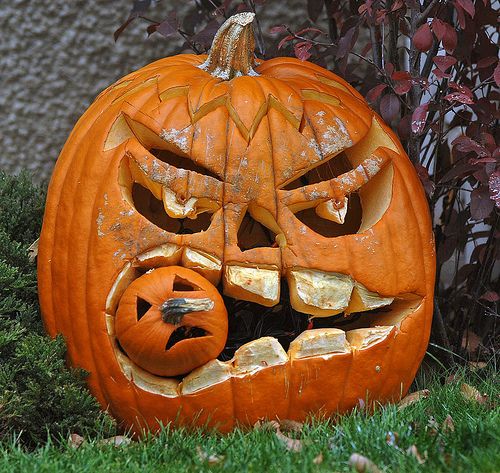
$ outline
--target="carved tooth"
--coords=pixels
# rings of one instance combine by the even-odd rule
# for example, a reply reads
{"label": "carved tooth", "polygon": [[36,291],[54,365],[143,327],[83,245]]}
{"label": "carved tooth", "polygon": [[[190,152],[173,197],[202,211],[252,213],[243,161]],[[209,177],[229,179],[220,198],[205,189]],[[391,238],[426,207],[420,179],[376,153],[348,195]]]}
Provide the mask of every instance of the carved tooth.
{"label": "carved tooth", "polygon": [[335,208],[333,200],[326,201],[318,205],[315,210],[317,215],[323,218],[340,224],[344,223],[347,212],[348,206],[348,199],[346,196],[344,199],[343,205],[340,209]]}
{"label": "carved tooth", "polygon": [[394,301],[394,297],[381,297],[378,293],[372,292],[362,285],[356,282],[349,304],[349,306],[346,310],[346,314],[351,314],[349,313],[366,311],[389,305]]}
{"label": "carved tooth", "polygon": [[165,210],[168,215],[173,218],[184,218],[188,217],[193,218],[197,215],[196,204],[198,199],[194,197],[189,198],[184,204],[180,204],[177,200],[176,193],[169,189],[163,186],[162,193],[162,198]]}
{"label": "carved tooth", "polygon": [[182,248],[177,245],[169,243],[166,243],[141,254],[136,257],[135,265],[150,268],[165,266],[177,265],[181,259]]}
{"label": "carved tooth", "polygon": [[354,282],[350,276],[338,273],[332,273],[310,270],[292,270],[289,274],[288,281],[290,292],[291,303],[294,309],[298,311],[319,317],[331,316],[340,313],[348,307],[351,294],[354,286]]}
{"label": "carved tooth", "polygon": [[273,366],[282,365],[288,361],[288,356],[277,339],[270,337],[262,337],[258,339],[241,346],[235,353],[233,364],[233,375],[243,375]]}
{"label": "carved tooth", "polygon": [[226,362],[222,362],[216,359],[215,359],[194,370],[184,378],[181,384],[180,391],[182,395],[186,395],[191,394],[214,385],[225,381],[231,377],[231,363]]}
{"label": "carved tooth", "polygon": [[191,269],[201,274],[215,285],[219,284],[222,270],[222,264],[221,260],[214,256],[198,250],[193,250],[186,247],[182,255],[182,265],[187,268]]}
{"label": "carved tooth", "polygon": [[349,353],[351,352],[350,346],[346,339],[346,333],[342,330],[334,328],[324,328],[320,329],[314,329],[303,332],[291,342],[290,347],[288,352],[290,359],[300,359],[315,356]]}
{"label": "carved tooth", "polygon": [[134,181],[138,183],[144,187],[150,190],[156,199],[160,200],[162,197],[162,185],[158,182],[152,180],[146,175],[144,171],[132,157],[129,161],[129,167],[131,175]]}
{"label": "carved tooth", "polygon": [[239,299],[258,303],[268,307],[276,305],[279,301],[280,297],[280,272],[276,269],[267,269],[230,265],[225,267],[224,280],[223,278],[224,288],[224,294]]}
{"label": "carved tooth", "polygon": [[348,331],[346,335],[347,339],[351,346],[357,349],[361,349],[366,348],[375,344],[385,339],[389,335],[392,330],[396,330],[394,326],[377,326],[369,328],[364,328],[356,329]]}
{"label": "carved tooth", "polygon": [[125,376],[137,386],[145,391],[169,397],[175,397],[179,396],[179,381],[173,378],[166,378],[153,375],[142,369],[136,365],[116,347],[115,350],[115,354],[120,365],[121,369]]}
{"label": "carved tooth", "polygon": [[124,267],[117,277],[110,291],[106,300],[106,312],[109,314],[114,315],[116,311],[118,304],[119,300],[128,286],[136,277],[136,270],[132,266],[129,261]]}

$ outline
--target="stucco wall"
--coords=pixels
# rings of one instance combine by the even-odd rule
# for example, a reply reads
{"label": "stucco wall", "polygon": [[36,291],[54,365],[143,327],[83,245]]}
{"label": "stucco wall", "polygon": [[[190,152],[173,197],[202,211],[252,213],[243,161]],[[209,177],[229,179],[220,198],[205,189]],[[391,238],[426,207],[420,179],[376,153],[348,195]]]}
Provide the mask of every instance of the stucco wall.
{"label": "stucco wall", "polygon": [[[77,120],[101,90],[125,74],[161,57],[180,51],[181,39],[165,39],[156,34],[145,40],[145,23],[132,24],[115,44],[112,33],[124,20],[132,3],[130,0],[12,0],[0,2],[0,168],[14,173],[24,168],[34,171],[37,180],[48,179],[55,161],[66,139]],[[292,0],[285,9],[282,2],[266,2],[264,14],[268,24],[283,22],[286,16],[295,15],[299,18],[305,14],[305,0]],[[150,16],[162,19],[170,9],[194,3],[164,0],[153,6]]]}

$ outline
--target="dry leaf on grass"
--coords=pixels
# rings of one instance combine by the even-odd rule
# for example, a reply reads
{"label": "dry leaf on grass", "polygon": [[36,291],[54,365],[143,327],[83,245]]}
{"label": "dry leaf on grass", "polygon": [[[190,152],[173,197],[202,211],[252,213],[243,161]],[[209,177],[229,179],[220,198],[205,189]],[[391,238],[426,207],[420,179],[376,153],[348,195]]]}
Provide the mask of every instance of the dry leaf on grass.
{"label": "dry leaf on grass", "polygon": [[319,465],[319,464],[323,463],[324,457],[323,459],[323,454],[321,451],[313,460],[313,464]]}
{"label": "dry leaf on grass", "polygon": [[359,473],[379,473],[382,471],[373,462],[366,457],[356,453],[353,453],[349,460],[349,466],[353,467]]}
{"label": "dry leaf on grass", "polygon": [[38,254],[38,249],[39,239],[37,239],[29,246],[27,250],[28,254],[28,259],[30,263],[33,263],[35,260]]}
{"label": "dry leaf on grass", "polygon": [[218,464],[224,461],[225,457],[221,455],[211,454],[210,454],[205,451],[199,446],[197,446],[196,449],[197,454],[199,459],[203,462],[205,462],[209,464],[209,465],[213,465]]}
{"label": "dry leaf on grass", "polygon": [[295,452],[301,452],[303,445],[303,441],[299,439],[291,437],[285,433],[302,434],[303,424],[299,422],[285,419],[286,420],[270,421],[258,421],[254,424],[254,428],[259,429],[264,429],[273,430],[276,436],[281,442],[287,450]]}
{"label": "dry leaf on grass", "polygon": [[398,444],[399,436],[397,432],[388,431],[386,435],[386,442],[389,446],[398,447]]}
{"label": "dry leaf on grass", "polygon": [[430,390],[426,389],[422,389],[424,390],[417,391],[408,395],[404,398],[398,403],[398,410],[401,410],[414,403],[422,399],[427,398],[430,394]]}
{"label": "dry leaf on grass", "polygon": [[464,334],[461,343],[462,348],[466,350],[469,355],[476,353],[482,341],[481,337],[468,329]]}
{"label": "dry leaf on grass", "polygon": [[446,433],[450,432],[454,432],[455,430],[454,422],[450,414],[449,416],[449,413],[443,422],[443,423],[441,427],[442,432]]}
{"label": "dry leaf on grass", "polygon": [[68,439],[68,443],[71,447],[76,449],[80,447],[85,441],[83,437],[78,434],[74,433],[73,433],[71,434],[70,434]]}
{"label": "dry leaf on grass", "polygon": [[460,388],[461,392],[464,398],[468,400],[477,402],[481,404],[485,404],[488,400],[488,396],[484,394],[481,394],[476,388],[469,385],[465,383],[463,383]]}
{"label": "dry leaf on grass", "polygon": [[474,372],[479,371],[487,367],[487,363],[485,362],[479,362],[481,361],[475,362],[471,361],[467,363],[469,368]]}
{"label": "dry leaf on grass", "polygon": [[421,456],[416,446],[417,445],[411,445],[407,450],[407,454],[414,457],[417,461],[420,464],[424,464],[425,462],[424,458]]}
{"label": "dry leaf on grass", "polygon": [[432,436],[436,436],[438,433],[440,428],[438,423],[434,417],[430,416],[428,420],[427,427],[427,432]]}
{"label": "dry leaf on grass", "polygon": [[118,435],[119,436],[114,436],[109,438],[103,439],[99,442],[99,444],[106,445],[111,445],[117,447],[128,446],[132,441],[129,437]]}

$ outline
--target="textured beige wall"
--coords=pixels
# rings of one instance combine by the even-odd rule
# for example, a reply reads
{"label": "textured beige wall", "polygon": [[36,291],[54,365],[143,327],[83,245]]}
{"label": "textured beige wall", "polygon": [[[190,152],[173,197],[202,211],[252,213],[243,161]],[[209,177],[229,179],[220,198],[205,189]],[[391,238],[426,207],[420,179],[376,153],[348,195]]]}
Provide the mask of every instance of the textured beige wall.
{"label": "textured beige wall", "polygon": [[[101,90],[122,76],[156,59],[180,51],[181,39],[165,39],[156,34],[146,40],[145,23],[132,24],[115,45],[112,32],[126,19],[132,0],[2,0],[0,4],[0,168],[14,173],[24,168],[33,171],[38,181],[48,179],[56,159],[66,139],[77,120]],[[262,15],[266,20],[265,28],[286,21],[298,23],[304,20],[306,0],[291,0],[287,2],[268,0],[264,5]],[[154,5],[149,16],[161,19],[173,8],[180,9],[193,5],[194,1],[163,0]]]}

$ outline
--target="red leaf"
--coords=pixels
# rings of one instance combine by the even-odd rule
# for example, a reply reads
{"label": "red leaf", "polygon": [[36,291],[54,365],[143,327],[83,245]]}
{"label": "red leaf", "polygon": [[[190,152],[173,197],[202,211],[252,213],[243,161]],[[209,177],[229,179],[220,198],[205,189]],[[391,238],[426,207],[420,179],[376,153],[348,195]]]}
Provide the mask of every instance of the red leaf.
{"label": "red leaf", "polygon": [[500,170],[497,170],[490,175],[488,183],[490,199],[494,202],[497,207],[500,208]]}
{"label": "red leaf", "polygon": [[471,197],[470,208],[471,216],[473,220],[481,220],[487,218],[493,210],[495,203],[490,199],[489,192],[489,188],[485,186],[481,186],[475,189],[471,193]]}
{"label": "red leaf", "polygon": [[395,71],[391,76],[392,79],[398,81],[402,80],[411,79],[411,76],[409,72],[405,71]]}
{"label": "red leaf", "polygon": [[416,163],[415,166],[417,173],[418,177],[419,177],[424,188],[428,196],[431,197],[435,189],[435,185],[434,183],[430,178],[428,171],[425,167],[420,164]]}
{"label": "red leaf", "polygon": [[276,25],[278,26],[274,26],[268,31],[272,34],[282,33],[286,32],[286,26],[284,25]]}
{"label": "red leaf", "polygon": [[399,115],[400,109],[400,102],[397,96],[391,93],[392,94],[387,94],[383,96],[380,102],[380,111],[383,118],[386,122],[391,122]]}
{"label": "red leaf", "polygon": [[282,39],[279,43],[278,46],[278,50],[282,48],[285,44],[294,38],[292,35],[288,35]]}
{"label": "red leaf", "polygon": [[371,103],[375,103],[382,93],[387,87],[387,84],[378,84],[378,85],[372,88],[366,95],[366,100]]}
{"label": "red leaf", "polygon": [[500,87],[500,62],[499,62],[496,67],[493,74],[493,77],[497,86]]}
{"label": "red leaf", "polygon": [[500,301],[500,296],[497,292],[493,291],[487,291],[481,296],[480,297],[480,298],[489,302],[496,302]]}
{"label": "red leaf", "polygon": [[490,153],[488,151],[484,146],[469,137],[464,135],[460,135],[451,142],[452,146],[454,146],[456,150],[460,151],[464,153],[475,152],[478,156],[482,157],[489,156]]}
{"label": "red leaf", "polygon": [[472,17],[470,18],[474,18],[475,12],[475,8],[473,3],[472,0],[456,0],[456,2]]}
{"label": "red leaf", "polygon": [[456,92],[448,94],[443,98],[451,102],[459,102],[463,104],[473,104],[474,102],[471,98],[464,94],[457,92]]}
{"label": "red leaf", "polygon": [[296,43],[294,46],[294,52],[296,57],[302,61],[306,61],[310,58],[311,54],[309,51],[312,47],[312,43],[308,41],[304,41],[302,42]]}
{"label": "red leaf", "polygon": [[437,68],[432,71],[437,78],[439,79],[450,78],[451,76],[451,74],[444,73],[439,69]]}
{"label": "red leaf", "polygon": [[428,51],[431,47],[433,43],[433,38],[431,30],[429,24],[425,23],[419,27],[416,32],[413,38],[413,43],[417,49],[423,52]]}
{"label": "red leaf", "polygon": [[497,58],[493,56],[489,56],[491,57],[481,58],[477,63],[477,68],[479,69],[486,68],[494,64],[498,61],[498,58]]}
{"label": "red leaf", "polygon": [[432,21],[432,29],[434,33],[439,41],[443,41],[442,40],[446,32],[446,23],[439,19],[435,18]]}
{"label": "red leaf", "polygon": [[466,86],[462,84],[457,84],[456,82],[450,81],[449,86],[451,88],[471,98],[473,98],[473,94],[471,90]]}
{"label": "red leaf", "polygon": [[466,27],[466,23],[465,12],[462,7],[461,7],[455,3],[455,8],[456,10],[458,23],[461,29],[464,30]]}
{"label": "red leaf", "polygon": [[443,72],[444,72],[449,68],[455,64],[456,64],[457,60],[455,57],[446,55],[448,56],[437,56],[433,58],[433,61],[439,69]]}
{"label": "red leaf", "polygon": [[357,39],[358,33],[358,28],[355,26],[348,29],[344,36],[341,37],[338,43],[338,47],[336,55],[337,58],[344,58],[352,49]]}
{"label": "red leaf", "polygon": [[418,135],[422,133],[425,127],[428,110],[429,104],[428,102],[417,107],[414,111],[412,115],[411,122],[411,129],[414,134]]}
{"label": "red leaf", "polygon": [[448,53],[452,53],[456,47],[457,43],[457,35],[455,29],[450,25],[445,23],[445,29],[446,27],[445,33],[442,40],[443,41],[443,45]]}
{"label": "red leaf", "polygon": [[410,80],[405,80],[401,81],[398,81],[394,87],[394,90],[398,95],[402,95],[406,93],[411,89],[412,83]]}

